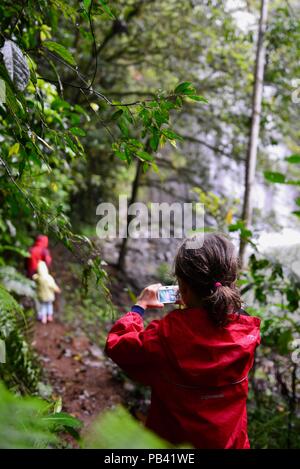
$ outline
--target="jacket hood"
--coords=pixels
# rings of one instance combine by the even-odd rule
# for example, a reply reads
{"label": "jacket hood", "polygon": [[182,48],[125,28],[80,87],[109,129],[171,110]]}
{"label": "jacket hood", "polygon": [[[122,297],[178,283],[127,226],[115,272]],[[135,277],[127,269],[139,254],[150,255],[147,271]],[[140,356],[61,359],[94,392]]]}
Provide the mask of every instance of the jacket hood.
{"label": "jacket hood", "polygon": [[49,274],[47,265],[46,264],[44,261],[40,261],[38,262],[37,271],[39,275],[44,277],[48,275]]}
{"label": "jacket hood", "polygon": [[49,247],[48,246],[49,241],[47,236],[43,235],[38,235],[34,244],[36,246],[40,246],[45,248]]}
{"label": "jacket hood", "polygon": [[176,310],[170,313],[161,321],[160,334],[167,354],[177,374],[181,375],[184,382],[188,382],[192,385],[209,387],[222,386],[236,383],[245,379],[253,364],[255,349],[260,342],[260,319],[256,317],[237,314],[230,314],[228,324],[224,327],[217,327],[210,320],[206,311],[199,308],[189,308],[181,310]]}

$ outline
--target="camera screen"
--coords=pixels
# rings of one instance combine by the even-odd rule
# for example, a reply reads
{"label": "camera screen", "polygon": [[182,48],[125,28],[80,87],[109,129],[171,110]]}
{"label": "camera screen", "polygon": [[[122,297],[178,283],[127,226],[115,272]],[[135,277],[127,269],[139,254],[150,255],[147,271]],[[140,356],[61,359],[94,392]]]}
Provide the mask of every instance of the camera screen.
{"label": "camera screen", "polygon": [[158,294],[159,301],[162,303],[175,303],[178,299],[178,287],[177,287],[169,288],[163,288],[159,289]]}

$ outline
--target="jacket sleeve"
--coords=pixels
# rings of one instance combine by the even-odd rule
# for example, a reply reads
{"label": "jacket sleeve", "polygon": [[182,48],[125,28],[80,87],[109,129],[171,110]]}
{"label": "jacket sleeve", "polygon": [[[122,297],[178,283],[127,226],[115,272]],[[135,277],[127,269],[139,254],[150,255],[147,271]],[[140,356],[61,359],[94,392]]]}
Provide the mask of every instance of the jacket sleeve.
{"label": "jacket sleeve", "polygon": [[54,279],[50,274],[48,277],[48,286],[53,292],[57,293],[61,290],[60,289],[56,283]]}
{"label": "jacket sleeve", "polygon": [[52,262],[52,258],[48,249],[46,247],[43,252],[43,259],[47,265],[49,268]]}
{"label": "jacket sleeve", "polygon": [[54,282],[53,289],[55,293],[59,293],[60,292],[60,288],[59,287],[56,283],[54,279]]}
{"label": "jacket sleeve", "polygon": [[161,348],[158,331],[160,320],[155,320],[150,323],[147,328],[144,328],[143,319],[139,314],[132,312],[128,312],[114,324],[108,335],[105,350],[108,356],[116,363],[133,379],[147,385],[151,385],[157,373],[157,368],[160,361]]}

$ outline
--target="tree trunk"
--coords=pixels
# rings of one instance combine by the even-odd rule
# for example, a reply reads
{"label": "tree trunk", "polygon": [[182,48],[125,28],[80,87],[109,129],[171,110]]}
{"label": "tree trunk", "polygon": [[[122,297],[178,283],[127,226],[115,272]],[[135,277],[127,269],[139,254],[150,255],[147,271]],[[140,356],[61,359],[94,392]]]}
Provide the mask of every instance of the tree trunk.
{"label": "tree trunk", "polygon": [[[142,161],[138,159],[136,165],[136,171],[134,180],[132,186],[131,196],[130,198],[129,205],[130,205],[136,202],[138,190],[140,182],[140,178],[142,173],[142,165],[143,165]],[[125,269],[125,259],[127,250],[128,236],[128,227],[130,220],[128,214],[127,215],[127,219],[126,236],[122,239],[122,243],[120,248],[118,261],[117,265],[119,269],[124,271]]]}
{"label": "tree trunk", "polygon": [[[250,229],[252,222],[253,205],[252,194],[255,181],[255,176],[259,135],[263,90],[263,86],[265,62],[265,49],[264,38],[267,26],[268,0],[261,0],[261,6],[259,26],[255,66],[255,71],[252,104],[252,109],[251,126],[247,154],[245,173],[245,190],[244,194],[242,218],[244,222],[245,228]],[[247,241],[241,237],[240,242],[240,258],[241,266],[243,267],[245,263],[245,258],[247,243]]]}

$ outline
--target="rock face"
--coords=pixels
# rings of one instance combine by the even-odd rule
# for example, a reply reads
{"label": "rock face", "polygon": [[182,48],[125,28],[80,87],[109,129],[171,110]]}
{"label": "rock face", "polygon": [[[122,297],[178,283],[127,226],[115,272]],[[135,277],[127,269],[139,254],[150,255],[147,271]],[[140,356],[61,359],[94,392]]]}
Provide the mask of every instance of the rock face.
{"label": "rock face", "polygon": [[[166,279],[169,279],[172,270],[174,257],[178,246],[182,240],[173,238],[168,239],[161,238],[157,239],[128,239],[128,251],[126,257],[126,270],[129,281],[138,289],[143,289],[146,285],[159,282],[164,283]],[[120,243],[120,240],[107,240],[101,242],[100,250],[105,261],[113,264],[117,262]]]}
{"label": "rock face", "polygon": [[267,249],[266,253],[269,257],[278,261],[300,280],[300,233],[299,235],[299,243],[288,246],[279,246]]}
{"label": "rock face", "polygon": [[300,280],[300,224],[295,222],[295,227],[290,227],[284,228],[279,231],[273,232],[266,231],[262,233],[258,239],[258,248],[262,255],[273,261],[278,262],[285,268],[287,275],[292,275]]}

